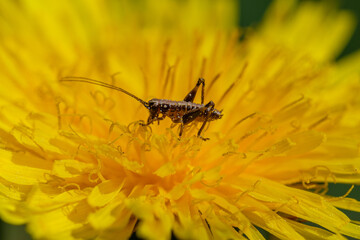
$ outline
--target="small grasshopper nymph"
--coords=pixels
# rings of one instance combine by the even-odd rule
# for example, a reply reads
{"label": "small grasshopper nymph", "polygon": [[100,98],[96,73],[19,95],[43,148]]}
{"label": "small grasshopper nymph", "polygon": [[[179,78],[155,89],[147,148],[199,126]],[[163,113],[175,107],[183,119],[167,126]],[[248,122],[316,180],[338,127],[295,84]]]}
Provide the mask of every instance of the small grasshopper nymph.
{"label": "small grasshopper nymph", "polygon": [[[203,140],[209,140],[209,138],[202,137],[201,134],[207,122],[219,119],[223,116],[222,111],[216,110],[213,100],[204,105],[204,93],[205,81],[203,78],[199,78],[196,85],[186,96],[183,101],[178,101],[162,99],[152,99],[147,102],[119,87],[115,86],[99,81],[83,77],[64,77],[59,81],[83,82],[101,86],[119,91],[124,93],[138,101],[148,109],[150,114],[145,125],[148,125],[154,122],[162,120],[168,117],[175,123],[181,123],[179,137],[180,139],[183,132],[184,126],[194,121],[203,122],[198,132],[197,136]],[[202,85],[201,104],[193,103],[196,94],[200,85]]]}

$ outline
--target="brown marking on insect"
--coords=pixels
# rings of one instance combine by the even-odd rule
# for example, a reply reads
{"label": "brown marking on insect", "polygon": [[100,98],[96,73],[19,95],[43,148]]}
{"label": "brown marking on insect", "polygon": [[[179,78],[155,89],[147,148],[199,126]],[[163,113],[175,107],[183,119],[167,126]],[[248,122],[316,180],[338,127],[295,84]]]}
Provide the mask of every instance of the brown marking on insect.
{"label": "brown marking on insect", "polygon": [[[122,92],[138,101],[149,110],[149,115],[147,122],[144,126],[148,126],[154,122],[162,120],[168,117],[175,123],[181,123],[179,137],[179,139],[182,135],[184,126],[194,121],[203,122],[198,132],[197,136],[203,140],[207,140],[210,138],[205,138],[201,136],[201,133],[208,122],[223,118],[222,110],[216,110],[213,100],[204,105],[204,95],[205,81],[203,78],[199,78],[195,86],[185,97],[183,101],[179,101],[163,99],[152,99],[147,102],[139,98],[125,90],[119,87],[89,78],[81,77],[64,77],[59,81],[66,82],[64,81],[73,82],[81,82],[88,83],[112,89]],[[201,98],[201,105],[193,102],[200,85],[202,85]]]}

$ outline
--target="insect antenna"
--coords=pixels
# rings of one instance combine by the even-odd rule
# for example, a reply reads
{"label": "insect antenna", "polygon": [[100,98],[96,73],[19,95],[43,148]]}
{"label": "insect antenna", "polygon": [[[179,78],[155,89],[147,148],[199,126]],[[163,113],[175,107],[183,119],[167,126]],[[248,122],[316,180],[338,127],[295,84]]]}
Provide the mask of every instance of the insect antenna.
{"label": "insect antenna", "polygon": [[141,103],[147,108],[149,109],[149,103],[141,99],[129,92],[121,88],[107,83],[92,79],[84,77],[80,77],[68,76],[60,79],[61,82],[80,82],[92,84],[108,88],[116,90],[124,93],[133,98]]}

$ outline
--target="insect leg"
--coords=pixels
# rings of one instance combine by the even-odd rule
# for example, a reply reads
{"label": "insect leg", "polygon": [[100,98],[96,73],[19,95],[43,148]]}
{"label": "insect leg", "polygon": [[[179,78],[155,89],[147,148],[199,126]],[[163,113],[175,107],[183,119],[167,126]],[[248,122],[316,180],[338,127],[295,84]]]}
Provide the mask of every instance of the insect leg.
{"label": "insect leg", "polygon": [[141,126],[147,126],[153,123],[154,119],[155,118],[151,118],[150,115],[146,123],[140,123]]}
{"label": "insect leg", "polygon": [[182,120],[182,124],[180,128],[180,132],[179,136],[180,138],[184,127],[184,126],[190,123],[196,119],[196,118],[202,114],[205,114],[206,117],[205,120],[200,129],[197,136],[201,138],[203,140],[209,140],[206,138],[204,138],[200,135],[203,129],[209,118],[211,113],[214,109],[215,104],[211,101],[203,107],[202,108],[194,109],[190,111],[183,115]]}
{"label": "insect leg", "polygon": [[202,84],[202,89],[201,100],[201,104],[203,104],[204,100],[204,94],[205,80],[203,78],[199,78],[196,85],[186,96],[183,101],[189,102],[193,102],[196,95],[198,89],[201,84]]}
{"label": "insect leg", "polygon": [[146,125],[145,123],[140,124],[143,126],[147,126],[151,124],[155,121],[159,121],[158,122],[161,120],[165,119],[166,116],[164,115],[160,117],[158,116],[151,116],[151,114],[148,118]]}
{"label": "insect leg", "polygon": [[194,109],[188,112],[181,117],[179,122],[181,123],[180,127],[179,138],[180,139],[182,135],[185,125],[190,123],[198,117],[201,113],[201,109],[197,108],[199,109]]}
{"label": "insect leg", "polygon": [[190,123],[196,119],[204,110],[205,109],[202,109],[206,107],[201,107],[203,108],[194,109],[188,112],[182,116],[182,122],[185,126],[186,125]]}
{"label": "insect leg", "polygon": [[198,132],[197,136],[203,140],[205,141],[210,139],[209,138],[205,138],[201,136],[201,132],[202,132],[205,126],[208,121],[211,114],[214,110],[214,108],[215,104],[211,101],[206,105],[205,104],[205,108],[207,105],[207,107],[205,111],[206,118],[205,119],[203,123]]}
{"label": "insect leg", "polygon": [[162,120],[166,118],[166,115],[164,114],[160,117],[158,117],[154,120],[158,121],[158,126],[161,119]]}
{"label": "insect leg", "polygon": [[183,122],[182,124],[181,122],[179,136],[179,140],[180,140],[183,132],[184,126]]}
{"label": "insect leg", "polygon": [[141,123],[142,126],[147,126],[151,124],[155,121],[157,121],[158,117],[156,114],[150,113],[149,117],[148,118],[146,123]]}
{"label": "insect leg", "polygon": [[211,139],[209,138],[204,138],[202,135],[201,137],[201,132],[203,131],[206,124],[209,120],[211,114],[214,110],[215,109],[215,105],[213,101],[210,101],[209,103],[204,106],[206,108],[205,113],[206,118],[205,119],[198,132],[198,137],[205,141]]}
{"label": "insect leg", "polygon": [[203,123],[198,132],[197,136],[203,140],[205,141],[211,139],[209,138],[204,138],[202,135],[201,137],[201,132],[202,132],[205,126],[208,121],[208,119],[206,119]]}

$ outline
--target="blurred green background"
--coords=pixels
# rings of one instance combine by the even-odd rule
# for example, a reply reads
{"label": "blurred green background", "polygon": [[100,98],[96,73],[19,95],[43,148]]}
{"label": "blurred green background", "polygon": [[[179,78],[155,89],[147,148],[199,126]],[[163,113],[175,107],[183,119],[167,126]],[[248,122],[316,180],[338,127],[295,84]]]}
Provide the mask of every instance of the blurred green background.
{"label": "blurred green background", "polygon": [[[239,24],[242,27],[254,27],[261,22],[262,17],[268,5],[273,1],[269,0],[242,0],[241,2]],[[28,240],[32,239],[27,233],[24,226],[18,226],[10,225],[5,223],[0,220],[0,240]],[[342,0],[334,1],[336,0],[330,2],[338,5],[340,9],[346,9],[351,11],[356,15],[358,22],[360,18],[360,1],[356,0]],[[352,38],[347,46],[342,53],[338,58],[338,59],[360,49],[360,28],[359,23]],[[344,184],[330,184],[328,195],[341,196],[345,194],[351,186]],[[356,186],[348,196],[355,199],[360,200],[360,187]],[[347,211],[346,213],[352,220],[360,221],[360,213],[356,213]],[[304,1],[311,1],[309,0],[301,0]],[[315,1],[317,0],[310,0]]]}

